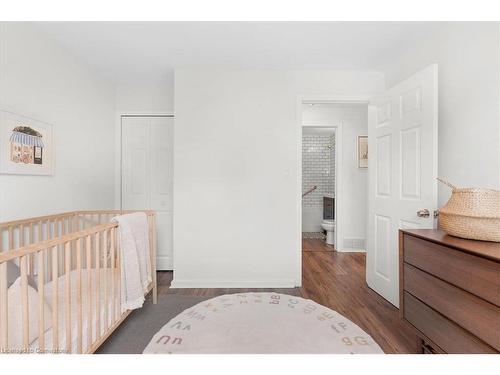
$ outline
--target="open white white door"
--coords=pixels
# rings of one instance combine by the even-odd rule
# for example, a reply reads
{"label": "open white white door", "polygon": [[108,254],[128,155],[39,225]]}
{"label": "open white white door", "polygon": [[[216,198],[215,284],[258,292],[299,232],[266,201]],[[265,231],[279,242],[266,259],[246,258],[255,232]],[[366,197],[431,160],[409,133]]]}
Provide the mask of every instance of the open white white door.
{"label": "open white white door", "polygon": [[399,307],[398,229],[434,228],[435,222],[433,213],[437,208],[437,169],[438,90],[437,65],[431,65],[370,101],[369,110],[369,193],[367,255],[366,277],[368,285],[394,305]]}

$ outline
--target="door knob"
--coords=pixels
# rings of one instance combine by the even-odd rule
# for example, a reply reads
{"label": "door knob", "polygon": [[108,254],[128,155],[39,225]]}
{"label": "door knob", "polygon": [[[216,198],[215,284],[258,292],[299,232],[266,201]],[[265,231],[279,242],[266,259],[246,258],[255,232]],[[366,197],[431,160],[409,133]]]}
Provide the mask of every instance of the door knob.
{"label": "door knob", "polygon": [[430,213],[428,209],[424,209],[417,211],[417,216],[420,217],[426,218],[430,216]]}

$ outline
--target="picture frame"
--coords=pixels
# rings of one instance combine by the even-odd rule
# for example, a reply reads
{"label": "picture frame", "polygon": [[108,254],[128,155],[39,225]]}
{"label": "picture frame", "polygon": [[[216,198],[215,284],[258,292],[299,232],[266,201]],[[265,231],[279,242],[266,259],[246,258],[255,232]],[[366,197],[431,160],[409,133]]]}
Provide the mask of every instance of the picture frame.
{"label": "picture frame", "polygon": [[363,169],[369,168],[368,167],[368,136],[366,135],[361,135],[357,137],[357,150],[358,168]]}
{"label": "picture frame", "polygon": [[54,172],[54,152],[53,125],[25,116],[12,112],[0,110],[0,174],[31,175],[51,176]]}

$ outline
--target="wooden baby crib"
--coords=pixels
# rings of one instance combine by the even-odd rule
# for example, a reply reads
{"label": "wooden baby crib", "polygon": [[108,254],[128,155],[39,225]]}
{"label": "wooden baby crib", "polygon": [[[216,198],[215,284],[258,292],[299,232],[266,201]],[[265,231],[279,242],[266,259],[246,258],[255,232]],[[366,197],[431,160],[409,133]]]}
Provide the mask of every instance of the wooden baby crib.
{"label": "wooden baby crib", "polygon": [[[99,211],[77,211],[0,223],[0,353],[94,353],[131,312],[121,308],[121,254],[117,236],[118,223],[109,221],[115,216],[138,211],[105,210]],[[146,294],[152,291],[153,303],[157,302],[156,267],[156,216],[154,211],[140,211],[147,214],[149,237],[149,252],[152,281],[148,286]],[[8,267],[19,272],[19,278],[8,288]]]}

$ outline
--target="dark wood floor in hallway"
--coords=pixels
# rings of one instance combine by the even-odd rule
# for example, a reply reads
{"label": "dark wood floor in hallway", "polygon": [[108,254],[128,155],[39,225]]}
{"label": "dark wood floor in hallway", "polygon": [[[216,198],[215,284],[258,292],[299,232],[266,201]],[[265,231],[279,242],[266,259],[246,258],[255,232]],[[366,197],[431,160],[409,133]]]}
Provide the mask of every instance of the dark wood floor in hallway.
{"label": "dark wood floor in hallway", "polygon": [[371,335],[386,353],[416,353],[416,339],[413,333],[400,321],[397,308],[392,305],[368,287],[365,280],[365,253],[342,253],[333,251],[322,239],[308,239],[303,241],[303,278],[302,287],[286,289],[170,289],[170,284],[172,277],[172,272],[158,272],[159,294],[177,294],[203,296],[211,297],[224,294],[253,291],[271,291],[298,296],[313,300],[336,311],[345,316]]}

